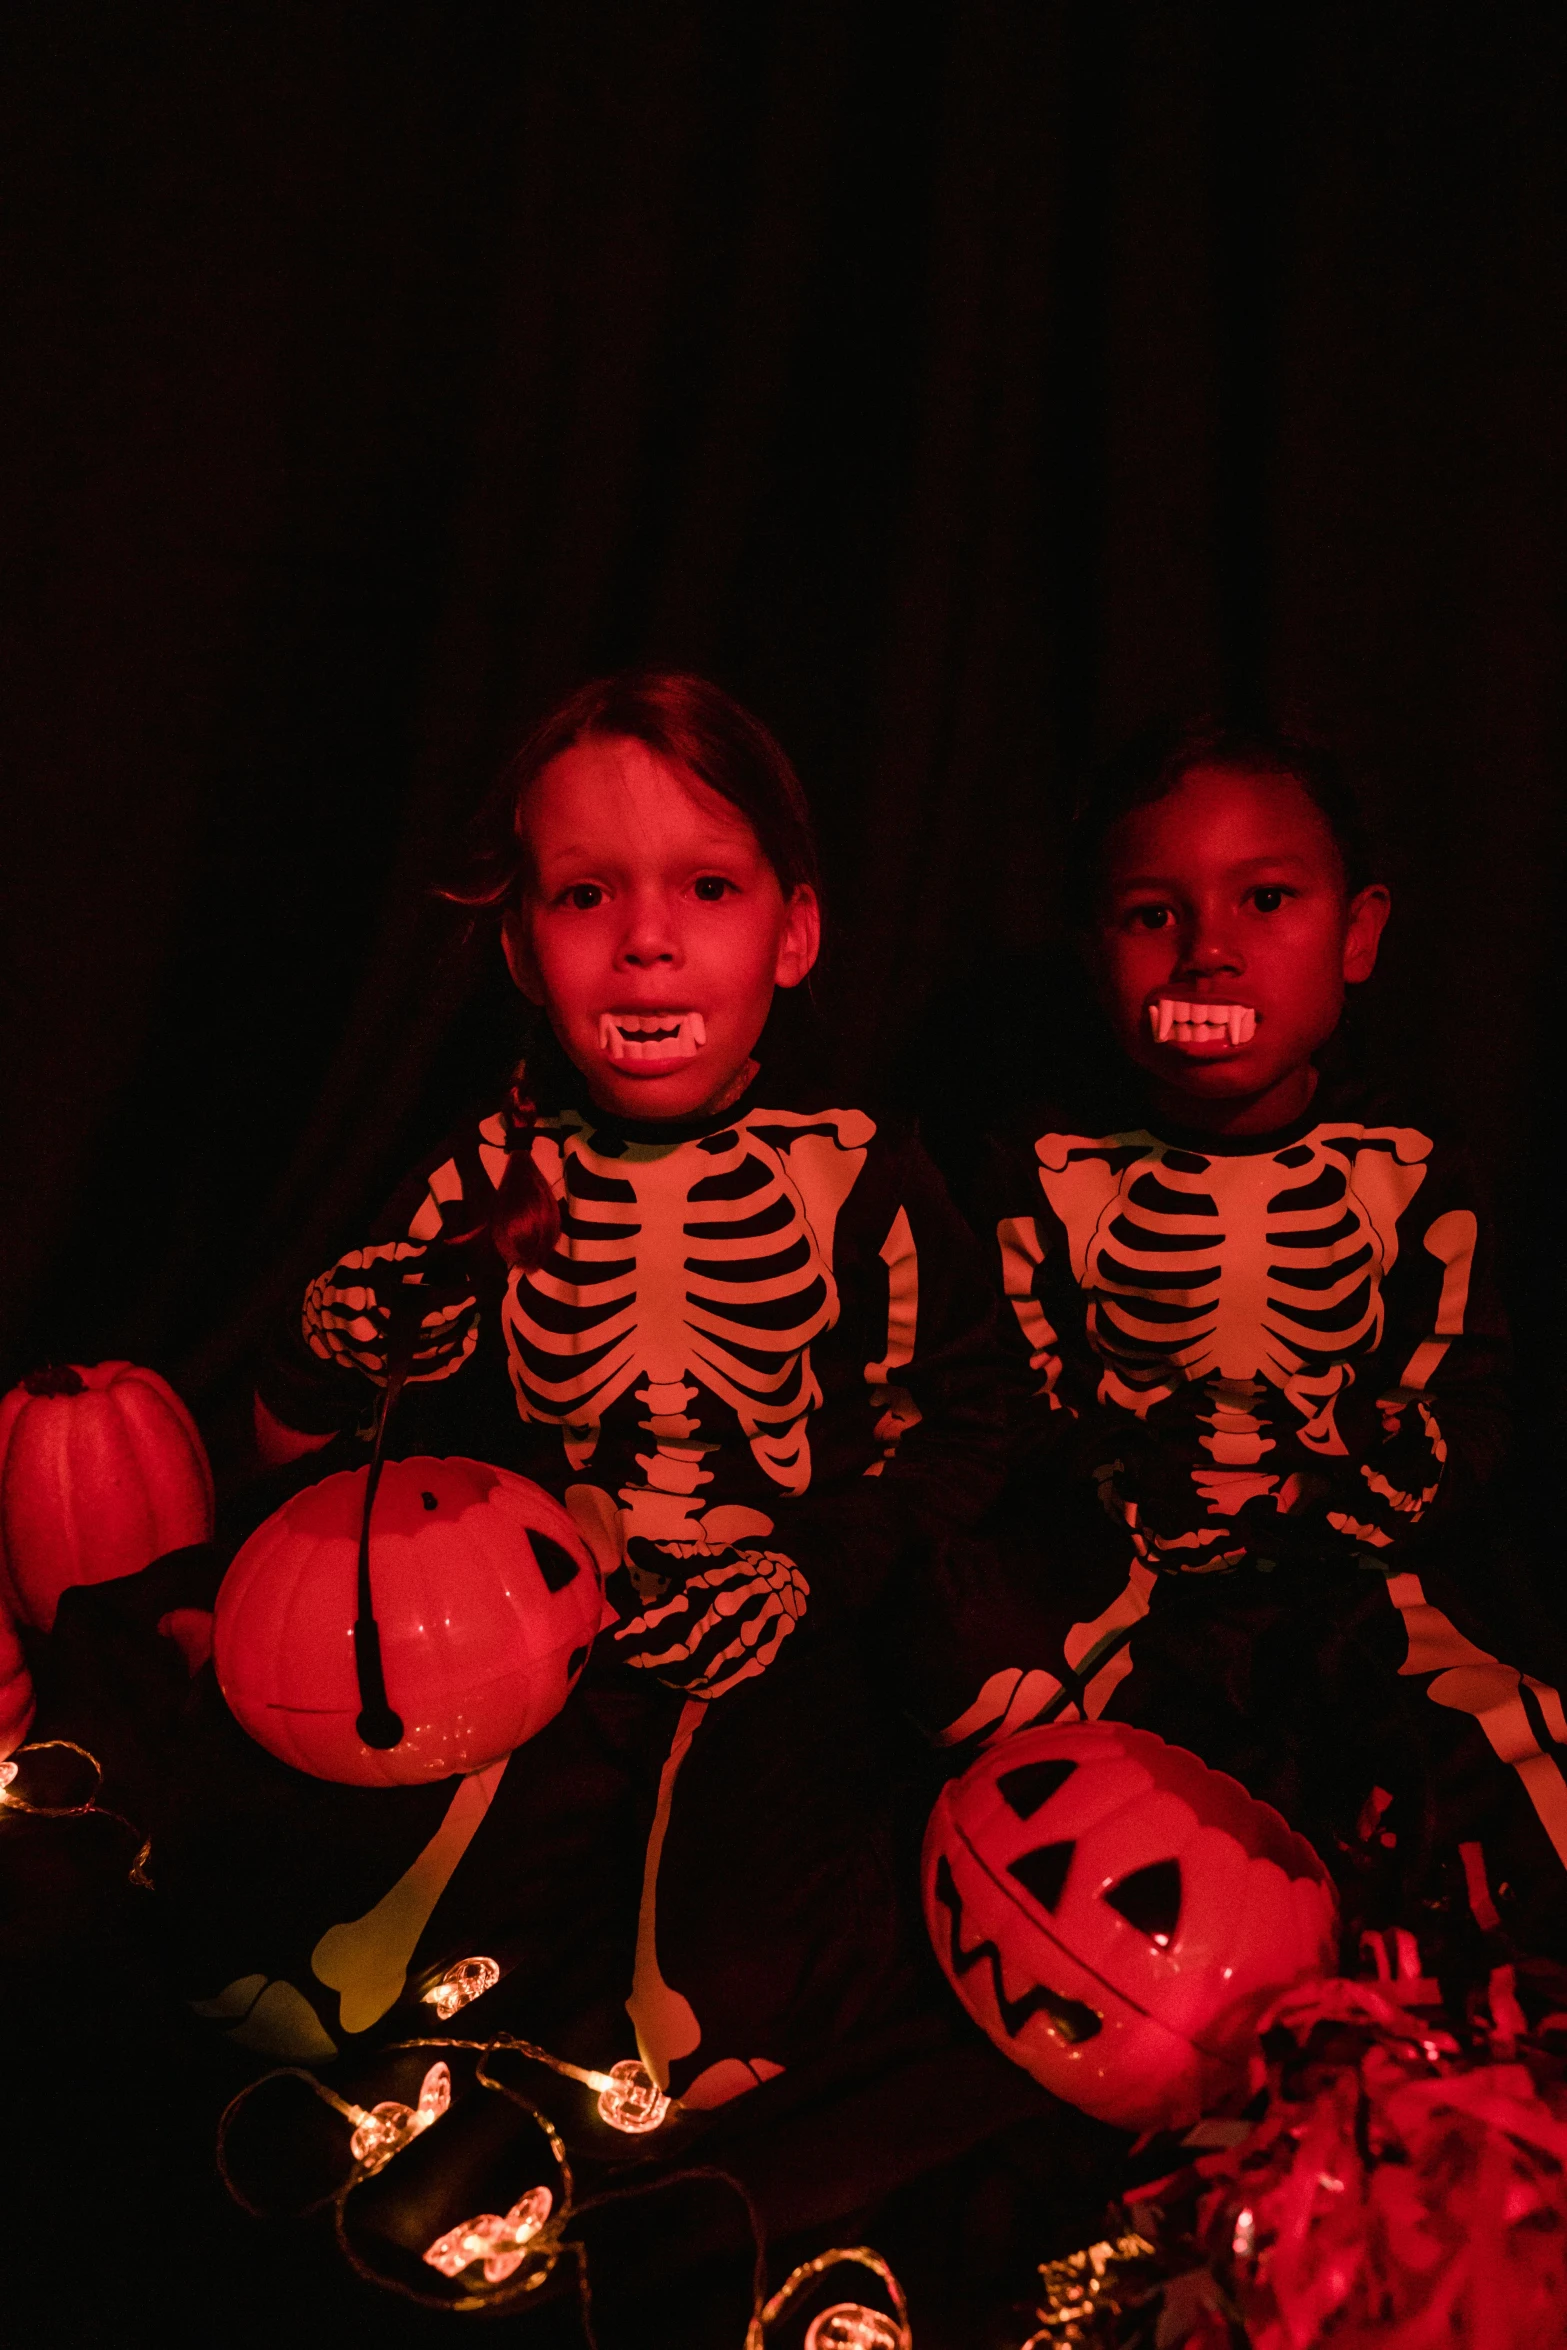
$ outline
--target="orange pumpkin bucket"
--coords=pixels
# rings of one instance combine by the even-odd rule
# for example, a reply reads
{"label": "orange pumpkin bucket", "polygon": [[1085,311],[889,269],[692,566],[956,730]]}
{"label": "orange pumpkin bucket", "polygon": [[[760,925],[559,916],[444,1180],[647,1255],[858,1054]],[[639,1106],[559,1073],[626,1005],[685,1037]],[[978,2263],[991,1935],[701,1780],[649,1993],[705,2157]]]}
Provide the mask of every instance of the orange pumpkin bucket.
{"label": "orange pumpkin bucket", "polygon": [[50,1365],[32,1373],[0,1400],[0,1586],[19,1620],[41,1631],[52,1629],[60,1596],[67,1588],[134,1575],[160,1555],[209,1540],[213,1529],[213,1482],[202,1440],[187,1408],[158,1373],[127,1362],[111,1361],[92,1366]]}

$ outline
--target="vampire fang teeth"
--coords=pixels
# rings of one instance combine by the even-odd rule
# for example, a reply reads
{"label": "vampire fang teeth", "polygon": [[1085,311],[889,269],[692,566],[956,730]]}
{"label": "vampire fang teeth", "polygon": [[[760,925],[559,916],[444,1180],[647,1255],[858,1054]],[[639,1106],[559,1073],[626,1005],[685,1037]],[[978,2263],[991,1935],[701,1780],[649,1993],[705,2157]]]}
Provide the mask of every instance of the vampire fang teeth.
{"label": "vampire fang teeth", "polygon": [[706,1045],[705,1024],[702,1014],[692,1011],[620,1015],[609,1013],[601,1014],[599,1022],[599,1049],[616,1062],[662,1060],[692,1057]]}
{"label": "vampire fang teeth", "polygon": [[1156,1042],[1181,1045],[1228,1042],[1232,1049],[1249,1042],[1256,1031],[1256,1011],[1247,1005],[1188,1001],[1162,997],[1147,1006],[1151,1035]]}

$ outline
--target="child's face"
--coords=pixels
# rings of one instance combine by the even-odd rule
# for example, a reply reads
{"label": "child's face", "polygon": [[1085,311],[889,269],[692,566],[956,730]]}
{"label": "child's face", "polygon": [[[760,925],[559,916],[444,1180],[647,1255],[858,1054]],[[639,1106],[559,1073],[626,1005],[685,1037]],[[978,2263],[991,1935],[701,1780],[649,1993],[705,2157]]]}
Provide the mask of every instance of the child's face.
{"label": "child's face", "polygon": [[534,883],[504,930],[508,963],[522,993],[541,1006],[598,1104],[633,1119],[681,1118],[722,1099],[744,1068],[765,1022],[775,986],[795,986],[812,968],[820,939],[815,895],[802,885],[787,901],[745,815],[688,771],[663,760],[634,738],[588,739],[554,758],[531,788],[524,815]]}
{"label": "child's face", "polygon": [[1123,1048],[1154,1080],[1167,1111],[1217,1131],[1267,1131],[1304,1111],[1315,1085],[1311,1059],[1339,1022],[1346,982],[1369,977],[1390,900],[1380,884],[1347,898],[1339,852],[1326,820],[1303,789],[1289,778],[1198,768],[1166,797],[1127,814],[1110,832],[1093,955],[1103,998]]}

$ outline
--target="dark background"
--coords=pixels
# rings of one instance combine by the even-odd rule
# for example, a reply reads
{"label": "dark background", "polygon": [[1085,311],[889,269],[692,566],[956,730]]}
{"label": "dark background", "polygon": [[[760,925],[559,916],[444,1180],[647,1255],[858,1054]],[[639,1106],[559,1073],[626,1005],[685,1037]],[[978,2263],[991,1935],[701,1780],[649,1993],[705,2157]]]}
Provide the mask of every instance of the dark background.
{"label": "dark background", "polygon": [[585,674],[642,657],[710,671],[760,711],[797,759],[821,817],[836,935],[821,1000],[844,1088],[898,1083],[950,1132],[1048,1057],[1062,816],[1081,763],[1155,715],[1252,703],[1336,738],[1362,767],[1400,899],[1374,1021],[1385,1048],[1441,1080],[1478,1136],[1497,1188],[1532,1412],[1555,1363],[1555,1221],[1546,1100],[1559,1014],[1558,778],[1563,748],[1567,16],[1558,6],[962,4],[885,11],[846,0],[548,0],[546,5],[54,5],[6,12],[0,570],[4,583],[4,1249],[0,1376],[47,1356],[151,1360],[220,1425],[267,1314],[508,1057],[514,1018],[492,949],[462,948],[427,884],[524,722]]}

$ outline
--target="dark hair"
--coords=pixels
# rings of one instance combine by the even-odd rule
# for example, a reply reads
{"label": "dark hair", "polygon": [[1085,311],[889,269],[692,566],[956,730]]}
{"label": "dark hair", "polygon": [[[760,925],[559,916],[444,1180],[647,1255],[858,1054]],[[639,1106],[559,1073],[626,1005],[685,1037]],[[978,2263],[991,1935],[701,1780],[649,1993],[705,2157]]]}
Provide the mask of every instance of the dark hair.
{"label": "dark hair", "polygon": [[467,872],[440,891],[451,901],[478,909],[504,909],[517,902],[529,876],[523,812],[531,786],[553,759],[584,739],[630,738],[687,770],[745,815],[786,896],[802,885],[819,891],[818,863],[808,804],[792,765],[769,730],[720,687],[694,675],[639,668],[588,682],[537,724],[509,763],[471,828]]}
{"label": "dark hair", "polygon": [[[630,738],[691,773],[744,815],[787,898],[803,885],[820,894],[818,863],[808,804],[792,765],[767,728],[717,685],[694,675],[644,668],[590,681],[536,725],[507,766],[470,830],[465,870],[439,892],[453,903],[500,914],[519,904],[530,876],[524,809],[531,787],[551,761],[584,739]],[[507,1166],[492,1209],[489,1234],[504,1261],[530,1269],[544,1262],[560,1236],[557,1204],[531,1158],[538,1110],[524,1069],[518,1072],[505,1104]]]}
{"label": "dark hair", "polygon": [[1067,836],[1065,870],[1067,903],[1077,921],[1088,922],[1098,901],[1107,836],[1124,815],[1169,796],[1198,768],[1218,768],[1231,773],[1274,776],[1295,782],[1323,816],[1340,854],[1347,892],[1353,895],[1375,878],[1375,863],[1369,837],[1354,792],[1337,757],[1325,748],[1287,733],[1226,727],[1205,720],[1196,724],[1156,727],[1137,737],[1095,772],[1078,801]]}

